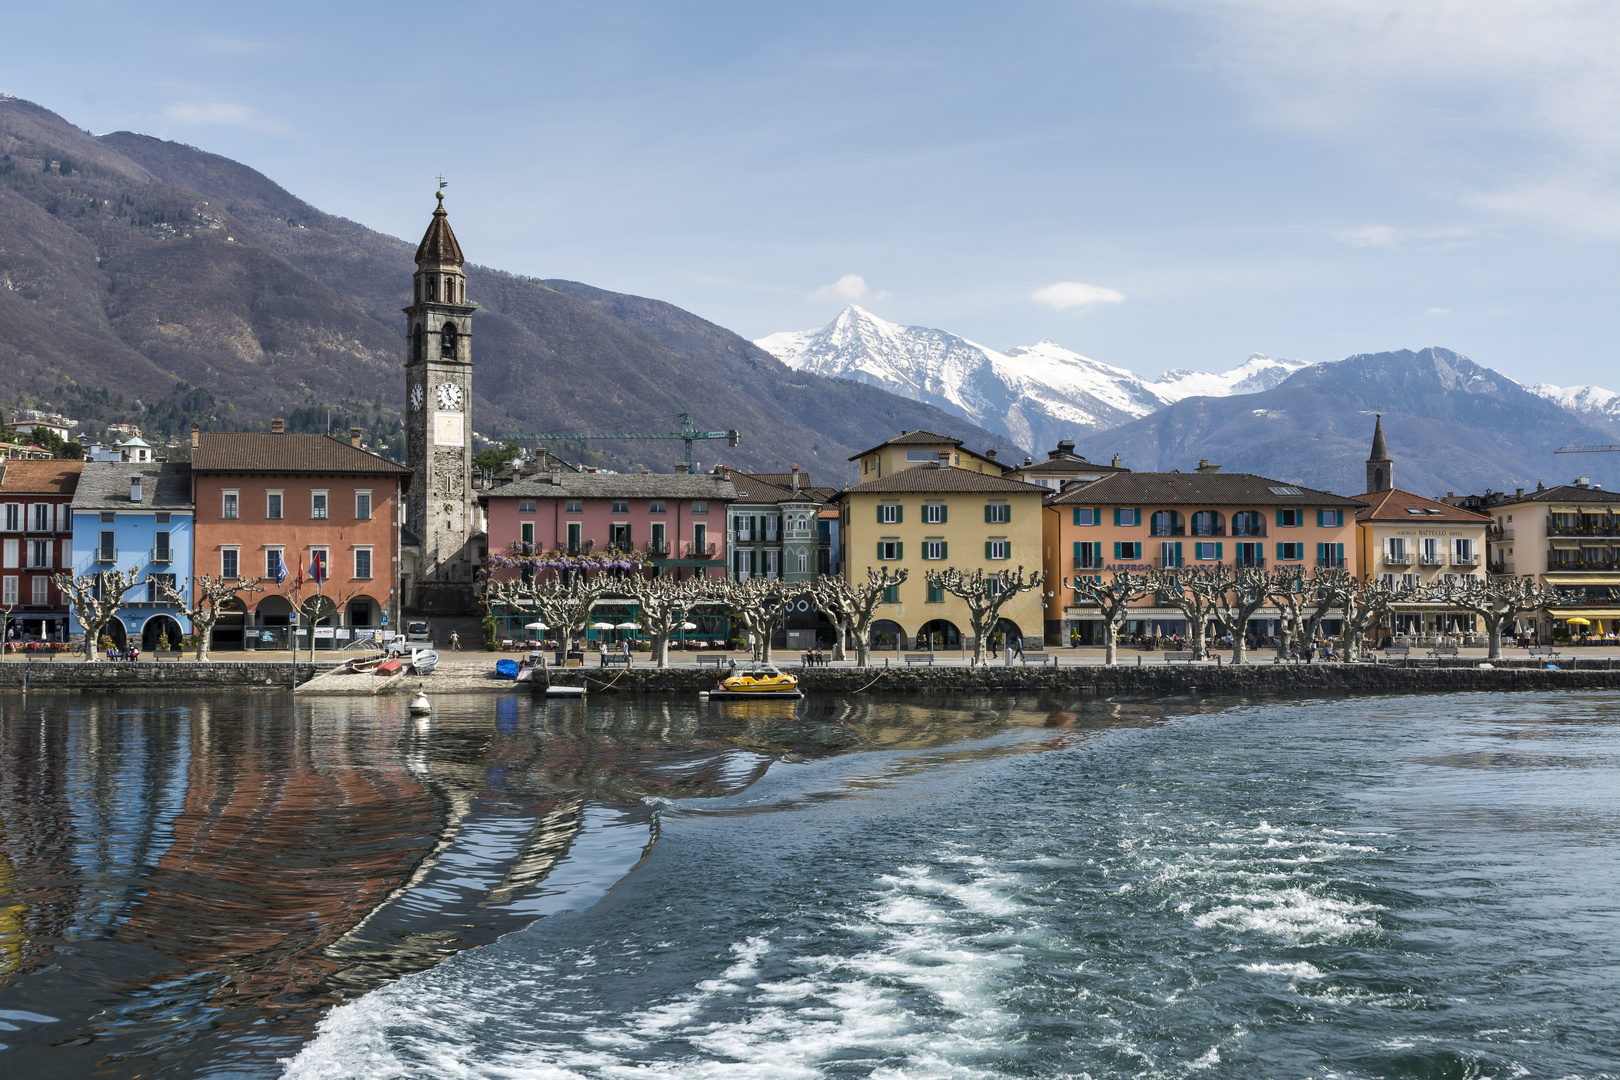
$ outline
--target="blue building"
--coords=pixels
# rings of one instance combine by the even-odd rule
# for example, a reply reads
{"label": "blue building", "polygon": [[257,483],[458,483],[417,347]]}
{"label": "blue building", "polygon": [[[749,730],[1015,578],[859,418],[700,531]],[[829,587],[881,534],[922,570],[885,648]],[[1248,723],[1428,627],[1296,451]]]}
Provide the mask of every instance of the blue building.
{"label": "blue building", "polygon": [[[193,513],[191,498],[191,465],[184,463],[86,461],[73,502],[72,572],[76,575],[136,568],[138,583],[127,591],[117,619],[104,632],[121,647],[133,640],[149,651],[155,648],[159,637],[166,633],[172,644],[191,632],[191,623],[175,605],[163,602],[147,576],[164,576],[189,599],[192,585]],[[75,613],[69,622],[72,634],[84,633]]]}

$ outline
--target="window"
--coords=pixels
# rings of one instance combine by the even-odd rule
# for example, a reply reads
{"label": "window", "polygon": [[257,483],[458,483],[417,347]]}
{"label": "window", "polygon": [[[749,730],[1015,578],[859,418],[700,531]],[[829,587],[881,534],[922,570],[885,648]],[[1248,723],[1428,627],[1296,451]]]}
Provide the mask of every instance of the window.
{"label": "window", "polygon": [[310,552],[311,556],[309,570],[311,578],[320,581],[326,581],[329,576],[329,549],[325,547],[311,547]]}
{"label": "window", "polygon": [[355,492],[355,519],[360,520],[369,520],[372,516],[372,499],[370,490],[360,490]]}
{"label": "window", "polygon": [[1264,536],[1264,519],[1258,511],[1238,511],[1232,515],[1232,536]]}
{"label": "window", "polygon": [[1073,547],[1074,569],[1098,569],[1102,567],[1103,561],[1102,542],[1091,542],[1083,541],[1074,543]]}
{"label": "window", "polygon": [[51,567],[52,542],[48,540],[33,540],[28,542],[27,554],[29,567],[42,569]]}
{"label": "window", "polygon": [[[1279,527],[1301,527],[1304,523],[1304,513],[1301,508],[1278,508],[1276,514],[1276,522]],[[1293,494],[1299,494],[1295,490]]]}
{"label": "window", "polygon": [[117,560],[116,539],[115,532],[111,530],[101,530],[99,536],[99,542],[97,560],[103,562],[113,562]]}
{"label": "window", "polygon": [[763,519],[764,531],[763,539],[767,542],[776,542],[778,539],[778,527],[780,519],[774,516],[768,516]]}
{"label": "window", "polygon": [[926,603],[944,603],[944,589],[929,583],[926,593]]}
{"label": "window", "polygon": [[900,505],[896,503],[881,503],[877,509],[877,521],[881,524],[899,524],[902,520],[902,510]]}
{"label": "window", "polygon": [[896,540],[878,541],[877,548],[877,558],[881,561],[894,561],[902,558],[903,544]]}
{"label": "window", "polygon": [[796,553],[797,573],[808,573],[808,551],[804,549],[799,549]]}
{"label": "window", "polygon": [[419,322],[414,328],[412,334],[412,355],[415,360],[420,360],[424,358],[424,332],[423,327]]}
{"label": "window", "polygon": [[282,575],[283,555],[283,547],[268,547],[265,551],[265,564],[264,577],[273,580],[277,579]]}
{"label": "window", "polygon": [[166,585],[171,589],[175,588],[176,574],[151,574],[147,583],[146,598],[148,602],[160,602],[166,594],[162,592],[160,585]]}
{"label": "window", "polygon": [[744,515],[735,519],[735,531],[736,539],[740,542],[753,542],[753,517]]}
{"label": "window", "polygon": [[268,520],[279,520],[283,518],[283,492],[279,490],[274,490],[267,493],[267,499],[266,516]]}
{"label": "window", "polygon": [[1319,527],[1339,527],[1343,525],[1343,509],[1319,509],[1317,515]]}
{"label": "window", "polygon": [[1222,552],[1223,544],[1219,542],[1199,542],[1194,545],[1195,560],[1219,560],[1223,557]]}
{"label": "window", "polygon": [[168,524],[172,521],[170,513],[164,512],[154,513],[154,519],[156,524]]}
{"label": "window", "polygon": [[526,551],[531,548],[534,543],[535,533],[535,522],[522,522],[520,525],[520,539]]}
{"label": "window", "polygon": [[582,505],[582,500],[567,500],[565,503],[565,513],[578,514],[583,512]]}
{"label": "window", "polygon": [[99,516],[100,523],[111,524],[115,522],[115,513],[111,512],[102,512]]}
{"label": "window", "polygon": [[226,579],[237,579],[239,575],[239,549],[235,547],[226,547],[221,549],[221,576]]}
{"label": "window", "polygon": [[629,514],[629,509],[628,501],[622,501],[616,500],[611,502],[611,512],[615,514]]}
{"label": "window", "polygon": [[311,518],[317,520],[322,520],[328,518],[328,494],[324,491],[312,491]]}
{"label": "window", "polygon": [[1141,560],[1141,542],[1114,542],[1114,560],[1132,562]]}
{"label": "window", "polygon": [[49,578],[42,576],[35,576],[32,580],[32,594],[31,603],[35,606],[46,606],[49,601]]}
{"label": "window", "polygon": [[928,503],[923,506],[923,522],[929,524],[942,524],[947,522],[947,513],[946,506],[941,503]]}
{"label": "window", "polygon": [[938,460],[938,452],[930,450],[907,450],[905,460],[909,462],[932,462]]}
{"label": "window", "polygon": [[1161,542],[1161,552],[1159,558],[1160,566],[1164,568],[1178,568],[1183,565],[1182,556],[1182,546],[1180,542],[1172,541]]}
{"label": "window", "polygon": [[1224,523],[1220,514],[1213,511],[1200,511],[1193,514],[1191,522],[1193,536],[1217,536],[1224,535]]}
{"label": "window", "polygon": [[582,544],[581,536],[582,528],[581,523],[571,521],[567,526],[567,548],[569,553],[576,554],[580,552]]}
{"label": "window", "polygon": [[1083,508],[1078,507],[1073,509],[1073,524],[1077,526],[1094,526],[1100,524],[1100,509],[1087,507]]}
{"label": "window", "polygon": [[1141,509],[1127,508],[1115,508],[1114,513],[1114,524],[1118,527],[1138,527],[1141,523]]}
{"label": "window", "polygon": [[532,514],[537,512],[536,500],[519,500],[518,512]]}
{"label": "window", "polygon": [[[440,334],[441,340],[441,357],[453,359],[457,357],[457,331],[455,325],[447,322],[441,328]],[[446,293],[450,292],[447,286]]]}
{"label": "window", "polygon": [[690,512],[694,515],[706,515],[708,511],[707,501],[692,501]]}
{"label": "window", "polygon": [[883,596],[883,603],[895,604],[899,602],[897,585],[890,585],[885,588]]}
{"label": "window", "polygon": [[779,568],[779,551],[775,549],[768,549],[764,551],[764,571],[767,578],[773,578],[777,576]]}
{"label": "window", "polygon": [[354,550],[354,579],[369,579],[372,575],[372,549],[368,547],[359,547]]}
{"label": "window", "polygon": [[922,557],[926,560],[943,560],[947,558],[948,543],[943,540],[925,540],[922,544]]}
{"label": "window", "polygon": [[3,585],[0,585],[0,603],[7,607],[14,607],[19,604],[18,593],[18,584],[19,580],[17,576],[6,576],[3,580]]}
{"label": "window", "polygon": [[159,562],[172,562],[171,539],[171,531],[157,531],[154,535],[154,541],[153,560]]}
{"label": "window", "polygon": [[1011,558],[1010,543],[1005,539],[994,539],[986,541],[985,549],[985,559],[990,560],[1005,560]]}
{"label": "window", "polygon": [[1344,543],[1318,543],[1317,547],[1318,555],[1318,566],[1323,568],[1342,569],[1344,565]]}
{"label": "window", "polygon": [[999,578],[991,578],[985,581],[985,591],[987,596],[992,597],[999,595],[1003,584]]}
{"label": "window", "polygon": [[655,554],[665,553],[667,549],[666,538],[666,525],[662,522],[655,522],[650,525],[651,533],[649,551]]}
{"label": "window", "polygon": [[653,500],[649,502],[649,514],[656,514],[661,515],[666,513],[666,503],[661,500]]}
{"label": "window", "polygon": [[1263,543],[1254,542],[1240,542],[1235,545],[1235,567],[1241,569],[1256,569],[1264,567]]}
{"label": "window", "polygon": [[46,532],[51,531],[51,505],[42,503],[33,505],[34,515],[32,531],[39,532]]}
{"label": "window", "polygon": [[1303,561],[1305,544],[1295,542],[1277,543],[1277,557],[1279,561]]}
{"label": "window", "polygon": [[222,519],[237,519],[239,515],[239,491],[223,491],[222,498]]}
{"label": "window", "polygon": [[23,509],[21,504],[9,503],[4,505],[4,531],[21,532],[22,528]]}
{"label": "window", "polygon": [[987,504],[985,510],[985,522],[990,523],[1002,524],[1010,522],[1010,504]]}
{"label": "window", "polygon": [[1152,514],[1150,521],[1150,534],[1154,536],[1174,536],[1183,534],[1183,526],[1181,516],[1177,512],[1170,510],[1161,510]]}

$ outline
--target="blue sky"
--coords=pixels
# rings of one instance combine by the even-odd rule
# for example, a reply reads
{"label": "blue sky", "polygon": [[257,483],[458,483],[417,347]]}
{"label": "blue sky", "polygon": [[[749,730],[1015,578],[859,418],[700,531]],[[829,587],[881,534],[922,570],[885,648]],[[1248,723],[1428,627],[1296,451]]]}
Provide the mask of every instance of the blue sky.
{"label": "blue sky", "polygon": [[1388,0],[1124,0],[1090,3],[281,4],[252,6],[79,3],[70,28],[49,4],[8,11],[9,49],[0,91],[37,101],[93,132],[127,128],[193,144],[251,164],[317,206],[414,241],[442,171],[458,236],[473,261],[524,274],[566,278],[667,300],[750,337],[823,323],[851,299],[892,321],[941,327],[998,348],[1050,338],[1095,358],[1154,375],[1169,367],[1232,367],[1252,352],[1322,361],[1362,351],[1445,344],[1521,380],[1620,385],[1615,359],[1620,268],[1620,4],[1582,0],[1422,2]]}

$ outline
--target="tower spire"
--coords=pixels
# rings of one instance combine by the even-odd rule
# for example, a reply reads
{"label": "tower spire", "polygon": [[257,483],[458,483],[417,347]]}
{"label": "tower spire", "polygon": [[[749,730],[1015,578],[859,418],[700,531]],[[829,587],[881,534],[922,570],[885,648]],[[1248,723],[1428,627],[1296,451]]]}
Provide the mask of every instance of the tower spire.
{"label": "tower spire", "polygon": [[1367,492],[1375,492],[1393,489],[1393,462],[1388,453],[1385,436],[1381,421],[1381,414],[1376,414],[1375,427],[1370,454],[1366,464],[1367,474]]}

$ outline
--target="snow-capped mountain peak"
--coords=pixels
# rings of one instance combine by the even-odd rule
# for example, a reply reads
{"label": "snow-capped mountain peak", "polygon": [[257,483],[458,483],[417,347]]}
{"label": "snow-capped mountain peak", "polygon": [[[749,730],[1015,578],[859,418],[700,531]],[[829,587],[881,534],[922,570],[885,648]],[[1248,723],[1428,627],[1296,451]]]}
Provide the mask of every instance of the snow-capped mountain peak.
{"label": "snow-capped mountain peak", "polygon": [[1526,387],[1531,393],[1554,402],[1575,413],[1593,413],[1615,420],[1620,420],[1620,394],[1594,385],[1582,385],[1563,387],[1543,382]]}
{"label": "snow-capped mountain peak", "polygon": [[779,332],[754,342],[792,368],[878,385],[912,399],[929,402],[1006,436],[1021,445],[1035,450],[1146,415],[1184,397],[1256,392],[1277,385],[1307,362],[1274,359],[1258,354],[1226,373],[1171,370],[1152,383],[1135,372],[1096,361],[1050,340],[999,351],[942,330],[890,323],[853,304],[828,323],[814,330]]}

